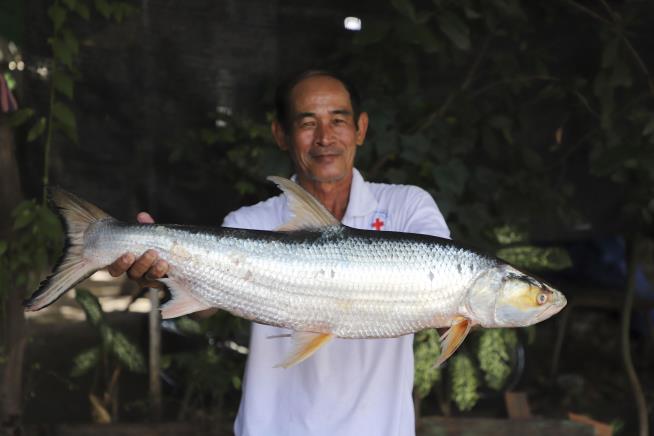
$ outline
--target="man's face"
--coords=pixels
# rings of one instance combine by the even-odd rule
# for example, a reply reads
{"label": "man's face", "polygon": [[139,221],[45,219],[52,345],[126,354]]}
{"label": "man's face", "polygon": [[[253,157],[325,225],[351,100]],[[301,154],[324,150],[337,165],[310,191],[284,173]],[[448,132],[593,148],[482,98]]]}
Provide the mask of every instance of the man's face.
{"label": "man's face", "polygon": [[294,87],[290,97],[290,132],[283,132],[279,124],[273,126],[273,132],[280,148],[289,151],[299,178],[304,180],[322,183],[336,183],[351,176],[357,144],[362,144],[367,130],[367,114],[362,113],[359,118],[358,127],[355,122],[349,94],[341,82],[328,76],[314,76],[303,80]]}

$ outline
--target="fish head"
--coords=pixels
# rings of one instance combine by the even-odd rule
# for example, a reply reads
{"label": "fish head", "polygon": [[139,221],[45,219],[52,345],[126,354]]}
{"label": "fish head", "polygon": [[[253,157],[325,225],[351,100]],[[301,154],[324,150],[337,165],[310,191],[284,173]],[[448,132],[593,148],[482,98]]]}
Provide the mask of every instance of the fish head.
{"label": "fish head", "polygon": [[467,305],[469,310],[475,315],[481,325],[485,327],[522,327],[532,325],[547,319],[562,310],[567,303],[565,296],[559,291],[544,283],[509,266],[504,265],[492,269],[481,275],[477,280],[469,292]]}
{"label": "fish head", "polygon": [[565,297],[560,291],[513,268],[509,267],[506,271],[501,287],[498,293],[495,305],[495,320],[498,325],[505,327],[522,327],[532,325],[547,319],[562,310],[568,302]]}

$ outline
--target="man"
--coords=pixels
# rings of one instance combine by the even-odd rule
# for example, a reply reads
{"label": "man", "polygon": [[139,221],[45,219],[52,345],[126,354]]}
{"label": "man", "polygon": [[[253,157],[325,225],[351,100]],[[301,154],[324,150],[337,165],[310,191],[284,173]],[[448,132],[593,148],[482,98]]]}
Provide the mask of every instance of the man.
{"label": "man", "polygon": [[[413,369],[413,334],[397,338],[356,340],[335,339],[302,363],[286,369],[273,367],[291,350],[291,341],[281,336],[289,332],[284,329],[253,323],[242,398],[235,426],[236,435],[414,435],[414,413],[412,401]],[[357,147],[363,145],[368,125],[368,115],[360,110],[359,94],[345,79],[326,71],[307,71],[293,78],[278,88],[276,99],[277,116],[272,125],[272,132],[278,146],[289,153],[295,168],[295,181],[312,194],[337,218],[347,226],[380,231],[387,230],[430,234],[448,238],[449,231],[434,201],[425,191],[416,187],[367,183],[353,166]],[[273,230],[291,219],[284,195],[279,195],[253,206],[242,208],[227,215],[222,225],[229,227]],[[168,265],[151,250],[134,263],[133,255],[127,254],[111,266],[110,271],[115,276],[129,269],[129,277],[155,279],[166,273]],[[149,215],[139,215],[140,222],[151,222]]]}

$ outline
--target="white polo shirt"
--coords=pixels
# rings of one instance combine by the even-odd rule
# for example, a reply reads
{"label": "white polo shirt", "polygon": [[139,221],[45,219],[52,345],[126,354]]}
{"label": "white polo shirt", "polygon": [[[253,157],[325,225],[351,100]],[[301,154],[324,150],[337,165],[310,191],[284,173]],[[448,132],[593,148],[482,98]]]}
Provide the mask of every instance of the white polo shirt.
{"label": "white polo shirt", "polygon": [[[286,329],[252,323],[250,349],[245,371],[242,397],[234,428],[237,436],[310,436],[415,435],[415,422],[412,395],[414,365],[413,356],[413,335],[387,339],[334,339],[306,360],[288,369],[273,367],[285,359],[292,346],[290,338],[268,338],[291,332]],[[349,204],[342,222],[348,226],[361,229],[429,234],[449,238],[449,232],[443,217],[432,198],[426,191],[414,186],[394,185],[365,182],[359,172],[354,168]],[[222,224],[227,227],[267,230],[273,230],[291,218],[284,194],[253,205],[241,208],[227,215]]]}

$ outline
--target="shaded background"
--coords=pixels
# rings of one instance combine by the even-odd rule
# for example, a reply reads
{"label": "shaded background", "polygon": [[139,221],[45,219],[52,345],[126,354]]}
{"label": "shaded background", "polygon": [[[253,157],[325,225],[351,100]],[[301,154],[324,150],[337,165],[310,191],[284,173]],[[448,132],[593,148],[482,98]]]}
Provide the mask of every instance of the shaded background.
{"label": "shaded background", "polygon": [[[639,428],[629,384],[620,359],[620,333],[626,299],[627,249],[633,246],[635,317],[626,332],[651,415],[652,394],[651,241],[654,206],[654,87],[650,72],[654,65],[653,4],[646,1],[460,1],[316,2],[310,6],[301,1],[145,1],[140,2],[4,0],[0,5],[1,70],[9,80],[24,116],[3,117],[12,128],[19,179],[18,191],[25,197],[41,198],[45,143],[49,144],[50,182],[65,187],[127,222],[140,210],[148,210],[161,222],[217,225],[228,211],[275,194],[264,176],[291,172],[286,157],[276,149],[268,131],[275,83],[291,72],[311,67],[344,71],[361,89],[372,122],[368,139],[356,163],[369,180],[416,184],[432,193],[450,225],[454,239],[483,248],[551,280],[579,302],[564,328],[553,320],[516,337],[527,353],[526,368],[516,373],[516,357],[506,358],[514,377],[492,390],[477,360],[459,380],[479,380],[479,386],[454,389],[443,376],[420,404],[424,414],[506,417],[501,391],[513,388],[528,392],[535,415],[563,419],[569,411],[584,413],[629,435]],[[195,340],[164,334],[164,355],[178,354],[164,363],[164,409],[182,419],[215,417],[229,423],[237,405],[243,355],[231,348],[206,347],[207,336],[213,344],[247,345],[247,325],[225,315],[195,326]],[[70,357],[45,370],[52,351],[36,325],[27,358],[26,422],[90,421],[86,383],[97,389],[99,375],[71,376],[72,359],[84,346],[70,346]],[[122,420],[141,420],[146,415],[147,387],[143,377],[123,372]],[[136,348],[148,350],[144,316],[108,315],[111,326],[127,326]],[[44,329],[76,337],[85,347],[97,342],[97,332],[57,321]],[[460,412],[450,392],[477,392],[481,399],[471,411]],[[361,31],[345,30],[342,20],[349,15],[362,19]],[[43,263],[56,252],[55,243],[44,237]],[[514,336],[496,338],[499,345],[515,351]],[[475,356],[483,339],[479,338],[460,354]],[[554,350],[562,351],[559,362],[550,363]],[[557,331],[566,339],[557,348]]]}

